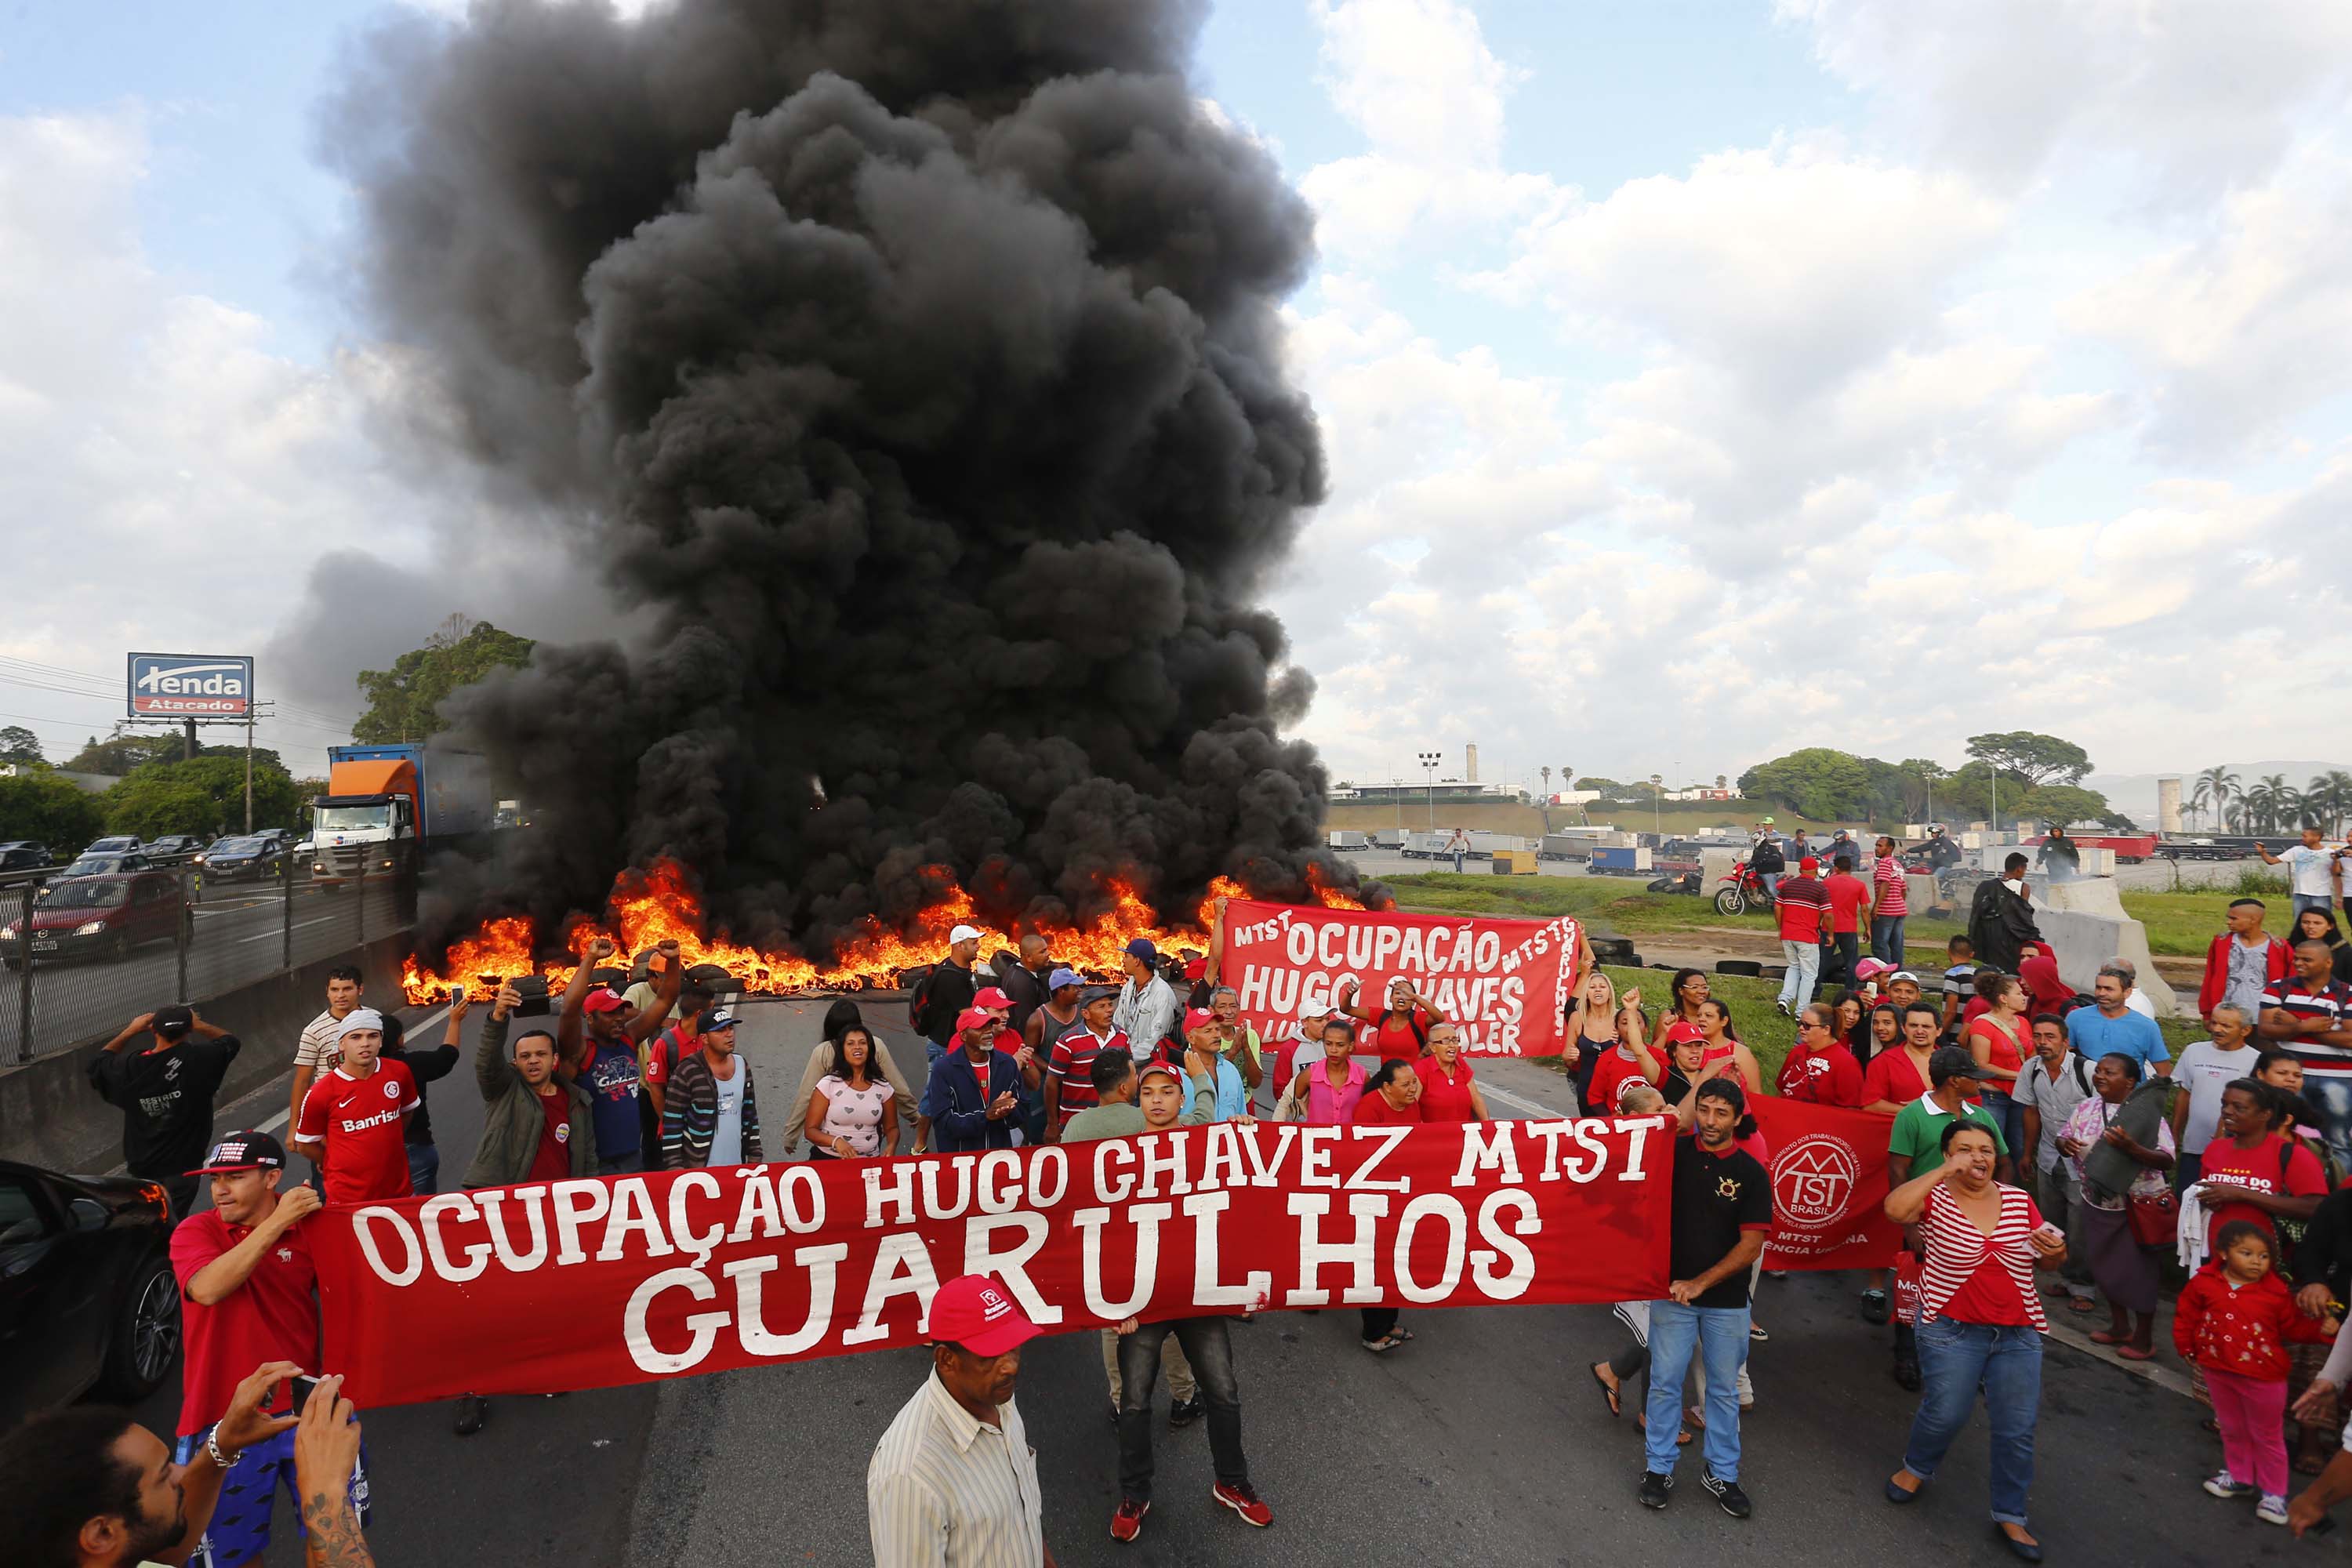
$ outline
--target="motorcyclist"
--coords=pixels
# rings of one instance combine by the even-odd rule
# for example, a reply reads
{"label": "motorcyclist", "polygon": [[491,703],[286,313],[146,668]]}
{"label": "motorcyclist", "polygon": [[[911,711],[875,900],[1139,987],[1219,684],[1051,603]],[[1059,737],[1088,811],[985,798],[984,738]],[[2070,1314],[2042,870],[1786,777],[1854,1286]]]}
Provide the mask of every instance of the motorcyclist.
{"label": "motorcyclist", "polygon": [[1774,817],[1768,816],[1759,821],[1757,834],[1750,850],[1749,865],[1769,895],[1777,896],[1777,882],[1787,866]]}
{"label": "motorcyclist", "polygon": [[1941,824],[1930,825],[1927,838],[1921,849],[1930,871],[1939,872],[1946,868],[1958,863],[1964,858],[1964,852]]}

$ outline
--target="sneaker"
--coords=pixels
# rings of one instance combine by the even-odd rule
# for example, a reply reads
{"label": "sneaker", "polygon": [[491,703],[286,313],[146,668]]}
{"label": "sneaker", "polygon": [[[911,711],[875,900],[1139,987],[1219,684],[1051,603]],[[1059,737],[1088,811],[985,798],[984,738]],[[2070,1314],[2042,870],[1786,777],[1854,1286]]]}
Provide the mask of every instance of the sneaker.
{"label": "sneaker", "polygon": [[1110,1527],[1110,1534],[1115,1541],[1132,1542],[1139,1535],[1144,1520],[1150,1510],[1151,1503],[1147,1500],[1123,1498],[1115,1513]]}
{"label": "sneaker", "polygon": [[1641,1479],[1636,1497],[1643,1506],[1655,1510],[1664,1510],[1667,1505],[1673,1483],[1673,1476],[1646,1471]]}
{"label": "sneaker", "polygon": [[2283,1495],[2263,1495],[2255,1509],[2255,1518],[2262,1522],[2283,1526],[2288,1524],[2289,1519],[2286,1500]]}
{"label": "sneaker", "polygon": [[1168,1423],[1171,1428],[1181,1428],[1201,1418],[1205,1413],[1204,1397],[1197,1393],[1192,1399],[1183,1401],[1171,1401]]}
{"label": "sneaker", "polygon": [[1233,1510],[1247,1524],[1262,1528],[1271,1524],[1273,1518],[1270,1508],[1258,1495],[1247,1481],[1236,1483],[1218,1483],[1212,1488],[1213,1500]]}
{"label": "sneaker", "polygon": [[1794,1017],[1790,1002],[1785,998],[1776,999],[1775,1006],[1778,1012],[1784,1017]]}
{"label": "sneaker", "polygon": [[2205,1479],[2202,1484],[2204,1489],[2214,1497],[2226,1500],[2234,1500],[2255,1495],[2257,1488],[2251,1484],[2237,1482],[2226,1469]]}
{"label": "sneaker", "polygon": [[1748,1519],[1753,1511],[1749,1500],[1736,1481],[1726,1481],[1714,1475],[1711,1470],[1702,1470],[1702,1484],[1717,1500],[1723,1511],[1737,1519]]}
{"label": "sneaker", "polygon": [[466,1394],[458,1397],[454,1430],[457,1436],[467,1436],[478,1433],[486,1423],[488,1412],[488,1403],[481,1395]]}
{"label": "sneaker", "polygon": [[1862,1293],[1863,1315],[1865,1321],[1874,1324],[1884,1324],[1888,1321],[1889,1311],[1886,1291],[1877,1289],[1869,1289]]}

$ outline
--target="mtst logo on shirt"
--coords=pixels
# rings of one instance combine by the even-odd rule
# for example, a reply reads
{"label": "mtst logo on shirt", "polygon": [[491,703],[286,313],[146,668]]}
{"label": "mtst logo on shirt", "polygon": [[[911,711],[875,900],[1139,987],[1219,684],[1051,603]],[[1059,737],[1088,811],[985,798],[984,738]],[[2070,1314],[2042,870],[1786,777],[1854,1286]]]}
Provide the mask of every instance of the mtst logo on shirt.
{"label": "mtst logo on shirt", "polygon": [[1772,1193],[1777,1219],[1791,1228],[1818,1229],[1842,1217],[1860,1178],[1860,1161],[1846,1140],[1831,1134],[1813,1133],[1797,1139],[1777,1153],[1771,1167]]}

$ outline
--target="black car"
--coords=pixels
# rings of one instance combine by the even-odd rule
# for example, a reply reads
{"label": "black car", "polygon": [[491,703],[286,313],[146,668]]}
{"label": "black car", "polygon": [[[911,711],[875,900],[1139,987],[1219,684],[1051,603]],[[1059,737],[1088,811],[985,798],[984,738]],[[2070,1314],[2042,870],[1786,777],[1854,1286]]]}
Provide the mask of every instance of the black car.
{"label": "black car", "polygon": [[133,1178],[65,1175],[0,1159],[0,1432],[12,1428],[28,1415],[92,1393],[131,1405],[155,1391],[172,1372],[181,1345],[181,1300],[167,1252],[171,1226],[168,1197],[160,1184]]}
{"label": "black car", "polygon": [[34,841],[0,841],[0,872],[45,869],[54,865],[54,858],[47,846]]}
{"label": "black car", "polygon": [[152,863],[142,853],[102,853],[94,851],[84,853],[58,874],[58,880],[89,876],[118,875],[154,868]]}
{"label": "black car", "polygon": [[197,859],[208,882],[225,882],[272,875],[282,868],[287,856],[282,843],[272,837],[258,835],[220,839],[206,849]]}
{"label": "black car", "polygon": [[203,848],[203,840],[196,835],[165,835],[148,842],[141,847],[141,852],[155,864],[164,864],[194,856]]}

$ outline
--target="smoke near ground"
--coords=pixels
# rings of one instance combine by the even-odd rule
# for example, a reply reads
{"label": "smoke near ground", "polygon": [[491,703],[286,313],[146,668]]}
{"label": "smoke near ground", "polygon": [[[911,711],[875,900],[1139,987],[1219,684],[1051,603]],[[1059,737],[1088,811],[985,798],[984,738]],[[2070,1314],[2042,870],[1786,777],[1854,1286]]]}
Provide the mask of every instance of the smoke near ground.
{"label": "smoke near ground", "polygon": [[866,914],[896,921],[934,897],[926,866],[945,865],[999,918],[1092,913],[1109,873],[1139,874],[1163,910],[1188,915],[1211,876],[1234,874],[1262,895],[1300,895],[1311,863],[1344,887],[1353,874],[1318,850],[1326,774],[1308,745],[1281,738],[1313,692],[1255,595],[1325,486],[1313,414],[1280,372],[1276,310],[1310,259],[1310,215],[1261,150],[1195,100],[1182,75],[1201,7],[1170,0],[696,0],[624,24],[602,5],[479,0],[463,26],[408,25],[372,39],[323,124],[331,153],[361,194],[364,299],[379,330],[425,358],[467,453],[579,522],[570,547],[658,630],[625,651],[593,612],[523,670],[457,700],[462,742],[490,752],[534,809],[537,828],[478,879],[453,876],[432,910],[445,931],[517,907],[551,921],[600,903],[618,868],[669,854],[691,868],[737,940],[818,950]]}

